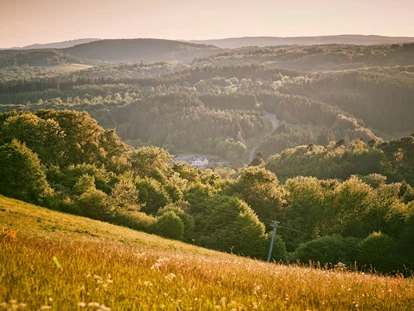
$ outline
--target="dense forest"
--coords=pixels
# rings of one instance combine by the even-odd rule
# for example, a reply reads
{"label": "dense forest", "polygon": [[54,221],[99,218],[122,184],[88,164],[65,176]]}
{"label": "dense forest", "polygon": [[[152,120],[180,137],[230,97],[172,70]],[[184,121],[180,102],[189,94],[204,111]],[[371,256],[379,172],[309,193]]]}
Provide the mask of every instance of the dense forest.
{"label": "dense forest", "polygon": [[[369,46],[339,45],[254,47],[224,50],[208,46],[157,40],[102,40],[65,49],[0,51],[0,194],[38,204],[52,209],[105,221],[222,251],[264,259],[271,237],[271,220],[278,220],[280,224],[273,255],[273,260],[354,264],[366,272],[372,268],[389,273],[414,268],[414,254],[410,247],[414,232],[414,124],[411,118],[414,112],[414,44]],[[216,156],[223,160],[221,164],[202,169],[175,162],[174,156],[187,153]],[[59,72],[50,69],[79,63],[94,66],[81,71]],[[158,49],[158,54],[150,53],[144,58],[143,50]],[[170,62],[176,56],[187,62]]]}
{"label": "dense forest", "polygon": [[414,42],[414,37],[391,37],[375,35],[328,35],[326,36],[316,36],[282,37],[249,37],[229,38],[205,40],[192,40],[193,43],[214,45],[223,48],[230,48],[234,49],[249,46],[267,47],[271,46],[290,45],[325,45],[329,44],[354,45],[371,45],[400,44]]}

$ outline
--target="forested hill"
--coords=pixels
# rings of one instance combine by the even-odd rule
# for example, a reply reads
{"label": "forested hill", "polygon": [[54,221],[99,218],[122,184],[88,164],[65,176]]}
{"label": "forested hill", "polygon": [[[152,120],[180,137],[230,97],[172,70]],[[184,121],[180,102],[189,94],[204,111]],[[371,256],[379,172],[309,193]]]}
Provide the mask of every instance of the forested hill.
{"label": "forested hill", "polygon": [[[77,63],[98,66],[110,63],[155,62],[175,61],[182,62],[189,62],[196,58],[205,58],[225,51],[213,46],[201,45],[168,40],[148,39],[122,39],[118,40],[102,40],[85,43],[63,48],[66,45],[62,44],[56,46],[62,46],[62,48],[50,48],[34,49],[20,49],[0,50],[0,68],[7,68],[13,71],[22,66],[39,67],[45,67]],[[55,46],[51,43],[50,47]]]}
{"label": "forested hill", "polygon": [[11,48],[14,49],[22,50],[37,49],[61,49],[70,47],[81,44],[88,43],[94,41],[100,40],[101,39],[93,38],[87,38],[83,39],[79,39],[71,40],[60,42],[56,42],[41,44],[33,44],[21,47]]}
{"label": "forested hill", "polygon": [[209,44],[217,46],[221,48],[237,48],[247,46],[256,46],[263,47],[268,46],[291,45],[310,45],[333,44],[347,44],[364,45],[397,44],[414,42],[414,37],[391,37],[371,35],[337,35],[335,36],[319,36],[297,37],[249,37],[231,38],[207,40],[193,40],[190,42],[201,44]]}
{"label": "forested hill", "polygon": [[190,61],[198,57],[206,57],[223,51],[215,46],[186,43],[177,41],[154,39],[118,39],[116,40],[103,40],[82,44],[69,48],[63,50],[64,52],[77,57],[113,62],[134,62],[143,61],[147,62],[158,61],[169,61],[173,60],[180,61]]}
{"label": "forested hill", "polygon": [[197,59],[195,63],[199,66],[204,65],[212,65],[216,66],[231,65],[263,64],[269,67],[287,68],[296,70],[317,72],[324,71],[334,71],[354,69],[377,66],[383,68],[393,66],[409,66],[414,64],[414,43],[406,43],[402,44],[366,46],[362,45],[342,45],[338,44],[307,46],[284,46],[262,47],[249,47],[233,49],[204,59]]}
{"label": "forested hill", "polygon": [[65,53],[60,50],[52,49],[45,49],[43,50],[6,50],[0,51],[0,68],[14,67],[15,68],[21,66],[53,66],[65,64],[70,63],[84,63],[88,62],[79,58]]}

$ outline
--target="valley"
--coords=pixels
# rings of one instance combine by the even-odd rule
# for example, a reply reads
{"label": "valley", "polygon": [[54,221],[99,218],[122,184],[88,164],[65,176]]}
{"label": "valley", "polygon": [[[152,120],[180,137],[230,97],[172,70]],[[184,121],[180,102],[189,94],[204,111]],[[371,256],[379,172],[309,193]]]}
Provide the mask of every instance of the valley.
{"label": "valley", "polygon": [[[83,39],[0,51],[0,249],[0,309],[62,310],[411,310],[414,303],[412,276],[414,265],[414,121],[414,44],[411,37],[346,36],[262,37],[188,41],[156,39]],[[265,262],[271,241],[275,242],[269,263]],[[273,236],[272,221],[278,221],[277,235]]]}

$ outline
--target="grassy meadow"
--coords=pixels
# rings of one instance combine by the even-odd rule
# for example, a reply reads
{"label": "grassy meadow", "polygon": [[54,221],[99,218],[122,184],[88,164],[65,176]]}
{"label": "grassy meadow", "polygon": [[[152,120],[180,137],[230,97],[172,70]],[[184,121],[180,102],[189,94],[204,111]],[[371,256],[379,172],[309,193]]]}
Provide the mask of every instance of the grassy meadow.
{"label": "grassy meadow", "polygon": [[350,272],[307,268],[272,264],[212,251],[97,221],[56,212],[0,196],[0,310],[308,310],[414,310],[414,280]]}
{"label": "grassy meadow", "polygon": [[84,64],[71,63],[73,64],[67,64],[51,66],[43,66],[42,68],[46,69],[48,71],[55,71],[61,73],[65,73],[77,71],[91,68],[94,66],[92,66]]}

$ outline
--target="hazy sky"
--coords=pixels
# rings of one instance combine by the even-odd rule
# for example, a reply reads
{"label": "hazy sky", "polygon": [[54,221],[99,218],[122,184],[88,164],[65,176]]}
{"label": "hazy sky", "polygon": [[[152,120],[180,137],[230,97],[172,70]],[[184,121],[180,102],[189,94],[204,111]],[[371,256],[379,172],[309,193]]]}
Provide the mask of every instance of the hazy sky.
{"label": "hazy sky", "polygon": [[0,0],[0,47],[22,46],[35,43],[44,43],[83,38],[138,38],[201,39],[247,36],[299,36],[345,34],[373,34],[393,36],[414,36],[414,0],[238,0]]}

